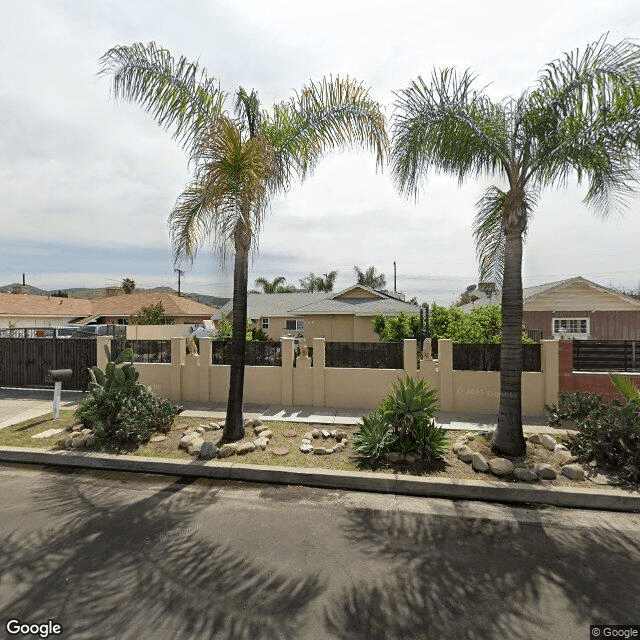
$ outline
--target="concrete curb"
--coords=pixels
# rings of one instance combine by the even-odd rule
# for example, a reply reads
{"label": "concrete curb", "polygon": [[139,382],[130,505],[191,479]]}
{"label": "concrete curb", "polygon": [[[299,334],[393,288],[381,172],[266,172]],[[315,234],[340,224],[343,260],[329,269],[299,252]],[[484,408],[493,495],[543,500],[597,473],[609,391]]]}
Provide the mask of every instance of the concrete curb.
{"label": "concrete curb", "polygon": [[146,457],[62,451],[51,452],[32,448],[0,447],[0,462],[50,465],[120,471],[174,475],[229,480],[301,485],[305,486],[439,498],[492,501],[499,502],[545,504],[562,507],[619,511],[640,511],[640,494],[632,494],[618,489],[585,491],[565,488],[540,487],[521,483],[490,482],[471,480],[454,480],[443,478],[426,478],[393,474],[382,474],[254,465],[216,461],[197,461],[187,462],[169,459],[150,459]]}

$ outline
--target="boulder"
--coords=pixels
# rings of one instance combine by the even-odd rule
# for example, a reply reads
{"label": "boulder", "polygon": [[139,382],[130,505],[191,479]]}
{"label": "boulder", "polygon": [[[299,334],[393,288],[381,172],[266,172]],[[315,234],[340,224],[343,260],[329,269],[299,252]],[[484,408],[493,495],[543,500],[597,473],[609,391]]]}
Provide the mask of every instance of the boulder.
{"label": "boulder", "polygon": [[205,428],[201,426],[200,426],[196,428],[195,431],[196,432],[202,435],[205,431]]}
{"label": "boulder", "polygon": [[253,426],[256,427],[263,426],[263,422],[259,419],[254,419],[253,422]]}
{"label": "boulder", "polygon": [[263,432],[267,430],[267,427],[262,424],[255,426],[253,428],[255,434],[259,435]]}
{"label": "boulder", "polygon": [[525,467],[518,467],[514,469],[513,475],[515,479],[521,482],[537,482],[539,478],[534,472],[529,469]]}
{"label": "boulder", "polygon": [[335,445],[334,445],[332,449],[333,453],[336,453],[342,451],[344,447],[339,443]]}
{"label": "boulder", "polygon": [[243,442],[238,445],[236,449],[236,455],[244,455],[251,452],[255,451],[256,445],[252,442]]}
{"label": "boulder", "polygon": [[85,446],[89,447],[90,446],[94,446],[95,444],[96,439],[94,434],[92,433],[91,433],[86,436],[85,437]]}
{"label": "boulder", "polygon": [[472,461],[473,451],[466,445],[459,449],[457,454],[459,459],[463,461],[468,463]]}
{"label": "boulder", "polygon": [[551,451],[554,451],[556,446],[558,444],[554,438],[547,434],[544,434],[541,438],[541,442],[544,447]]}
{"label": "boulder", "polygon": [[568,449],[564,444],[560,443],[556,445],[554,449],[554,452],[563,451],[568,451]]}
{"label": "boulder", "polygon": [[565,465],[575,461],[574,456],[567,450],[556,450],[552,456],[552,461],[559,466]]}
{"label": "boulder", "polygon": [[409,464],[412,464],[416,462],[417,458],[417,457],[411,454],[407,454],[406,456],[405,454],[405,462]]}
{"label": "boulder", "polygon": [[464,448],[468,448],[466,442],[464,441],[458,440],[453,444],[452,449],[454,453],[458,454],[461,449]]}
{"label": "boulder", "polygon": [[309,431],[302,435],[303,440],[307,440],[311,441],[313,438],[313,436],[311,432]]}
{"label": "boulder", "polygon": [[223,428],[224,427],[220,424],[216,422],[209,422],[209,427],[213,430],[219,430]]}
{"label": "boulder", "polygon": [[224,458],[235,455],[236,451],[237,445],[233,443],[229,443],[223,445],[218,452],[218,458]]}
{"label": "boulder", "polygon": [[339,442],[343,440],[348,440],[348,435],[346,432],[342,431],[336,431],[335,436],[336,440]]}
{"label": "boulder", "polygon": [[215,458],[218,454],[219,450],[213,443],[209,442],[204,442],[200,450],[199,458],[204,459],[211,459]]}
{"label": "boulder", "polygon": [[549,464],[543,463],[537,463],[534,467],[534,471],[540,479],[552,480],[557,478],[557,474],[553,467]]}
{"label": "boulder", "polygon": [[269,438],[273,437],[273,432],[270,430],[264,430],[260,432],[260,437],[266,438],[267,439],[271,439]]}
{"label": "boulder", "polygon": [[536,433],[535,433],[528,435],[528,439],[531,443],[536,444],[541,444],[542,440],[540,434]]}
{"label": "boulder", "polygon": [[321,429],[321,434],[324,439],[329,439],[327,438],[331,437],[331,433],[328,430],[324,429],[322,431]]}
{"label": "boulder", "polygon": [[397,452],[390,452],[387,456],[390,462],[397,462],[400,458],[400,454]]}
{"label": "boulder", "polygon": [[514,464],[510,460],[503,458],[494,458],[489,461],[489,466],[493,474],[499,476],[507,476],[512,474],[514,470]]}
{"label": "boulder", "polygon": [[579,481],[583,481],[585,476],[584,469],[580,465],[576,464],[568,464],[562,467],[562,475],[563,475],[572,480]]}
{"label": "boulder", "polygon": [[468,432],[463,436],[465,437],[467,441],[471,441],[475,440],[476,436],[476,433],[472,432]]}
{"label": "boulder", "polygon": [[481,454],[476,452],[472,454],[471,461],[472,467],[475,471],[482,472],[486,472],[489,470],[489,466],[486,460]]}
{"label": "boulder", "polygon": [[314,451],[314,449],[313,445],[305,443],[302,443],[299,448],[301,452],[305,453],[309,453]]}
{"label": "boulder", "polygon": [[314,447],[313,449],[313,453],[316,455],[325,455],[329,452],[323,447]]}
{"label": "boulder", "polygon": [[311,431],[311,433],[313,438],[319,438],[321,435],[321,433],[319,429],[316,428]]}
{"label": "boulder", "polygon": [[260,448],[261,450],[265,450],[268,444],[268,439],[264,437],[260,437],[256,439],[253,442],[256,448]]}
{"label": "boulder", "polygon": [[195,454],[195,453],[199,454],[204,443],[204,440],[201,438],[195,438],[188,444],[188,448],[187,450],[189,454]]}
{"label": "boulder", "polygon": [[200,434],[194,433],[190,433],[185,435],[180,439],[179,446],[179,448],[182,448],[186,450],[188,449],[188,447],[192,440],[196,439],[199,435]]}

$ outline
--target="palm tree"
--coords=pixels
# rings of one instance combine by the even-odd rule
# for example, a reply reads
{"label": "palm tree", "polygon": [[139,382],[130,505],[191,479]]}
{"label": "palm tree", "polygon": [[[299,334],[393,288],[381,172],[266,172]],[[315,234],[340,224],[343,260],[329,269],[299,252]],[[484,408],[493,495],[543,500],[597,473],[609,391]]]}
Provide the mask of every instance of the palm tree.
{"label": "palm tree", "polygon": [[194,171],[193,179],[179,197],[169,218],[175,263],[194,260],[198,249],[207,238],[211,239],[223,259],[228,250],[234,253],[233,328],[230,384],[224,438],[233,441],[244,436],[242,412],[246,334],[247,287],[249,254],[255,247],[264,216],[273,197],[287,192],[294,181],[306,179],[326,152],[346,147],[373,150],[380,166],[388,147],[385,121],[378,104],[369,98],[368,89],[348,78],[330,77],[309,84],[287,101],[274,105],[270,113],[262,108],[256,91],[247,92],[241,87],[235,94],[235,119],[224,110],[226,95],[202,67],[182,57],[174,59],[170,52],[152,43],[113,47],[101,59],[100,74],[110,76],[113,98],[137,103],[177,140],[189,154]]}
{"label": "palm tree", "polygon": [[354,266],[354,272],[356,276],[358,284],[369,287],[369,288],[378,290],[383,289],[386,285],[386,279],[384,274],[376,274],[376,268],[373,266],[368,267],[366,271],[362,271],[358,266]]}
{"label": "palm tree", "polygon": [[306,277],[299,280],[301,287],[307,292],[332,292],[337,274],[337,270],[334,270],[328,273],[325,273],[321,276],[316,276],[313,272],[309,273]]}
{"label": "palm tree", "polygon": [[459,74],[454,69],[434,70],[429,84],[420,77],[398,93],[393,121],[391,161],[395,184],[402,193],[416,198],[430,168],[454,175],[460,183],[470,177],[500,177],[507,187],[490,186],[478,202],[474,232],[483,280],[503,267],[502,308],[503,313],[500,382],[500,409],[492,446],[506,454],[521,455],[526,450],[521,421],[522,321],[522,243],[540,192],[547,187],[564,186],[572,175],[589,186],[585,201],[606,219],[613,205],[619,205],[639,177],[638,146],[640,139],[640,48],[629,39],[611,45],[604,36],[581,51],[572,52],[544,67],[535,85],[517,97],[496,102],[472,86],[475,79],[468,71]]}
{"label": "palm tree", "polygon": [[262,286],[264,294],[285,293],[290,293],[294,291],[294,287],[289,285],[284,286],[283,284],[287,279],[283,276],[277,276],[272,282],[263,277],[258,277],[255,281],[256,286]]}

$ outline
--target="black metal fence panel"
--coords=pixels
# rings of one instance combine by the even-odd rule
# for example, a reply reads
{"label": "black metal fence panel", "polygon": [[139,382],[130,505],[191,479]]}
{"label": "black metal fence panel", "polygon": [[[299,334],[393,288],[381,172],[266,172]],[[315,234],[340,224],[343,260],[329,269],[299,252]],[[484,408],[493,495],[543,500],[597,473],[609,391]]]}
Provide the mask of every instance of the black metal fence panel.
{"label": "black metal fence panel", "polygon": [[53,382],[48,372],[52,369],[72,369],[72,377],[63,382],[62,388],[76,390],[87,390],[89,382],[89,368],[97,364],[97,351],[95,339],[75,338],[39,338],[0,338],[0,386],[33,387],[53,387]]}
{"label": "black metal fence panel", "polygon": [[111,354],[112,360],[115,360],[125,349],[129,347],[133,349],[133,362],[146,363],[161,363],[165,364],[171,362],[171,340],[128,340],[120,338],[114,338],[111,342]]}
{"label": "black metal fence panel", "polygon": [[[501,344],[453,344],[453,370],[500,371]],[[523,371],[541,371],[541,344],[523,344]]]}
{"label": "black metal fence panel", "polygon": [[[282,347],[280,342],[256,341],[246,342],[245,357],[245,366],[282,366]],[[231,341],[212,341],[212,364],[220,364],[231,365]]]}
{"label": "black metal fence panel", "polygon": [[403,343],[381,342],[377,343],[367,342],[327,342],[325,346],[325,359],[327,367],[357,368],[404,369]]}
{"label": "black metal fence panel", "polygon": [[640,341],[626,340],[573,340],[573,371],[640,371]]}

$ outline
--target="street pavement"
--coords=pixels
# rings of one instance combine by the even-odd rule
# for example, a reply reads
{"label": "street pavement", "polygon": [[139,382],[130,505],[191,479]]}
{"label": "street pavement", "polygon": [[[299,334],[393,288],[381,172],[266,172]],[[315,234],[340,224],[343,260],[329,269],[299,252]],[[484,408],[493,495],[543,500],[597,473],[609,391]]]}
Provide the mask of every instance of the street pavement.
{"label": "street pavement", "polygon": [[13,618],[32,625],[53,620],[64,628],[56,637],[78,640],[175,640],[198,639],[233,640],[383,640],[500,638],[586,640],[593,623],[640,624],[640,514],[521,507],[287,486],[263,485],[100,471],[44,468],[3,463],[0,467],[0,623]]}

